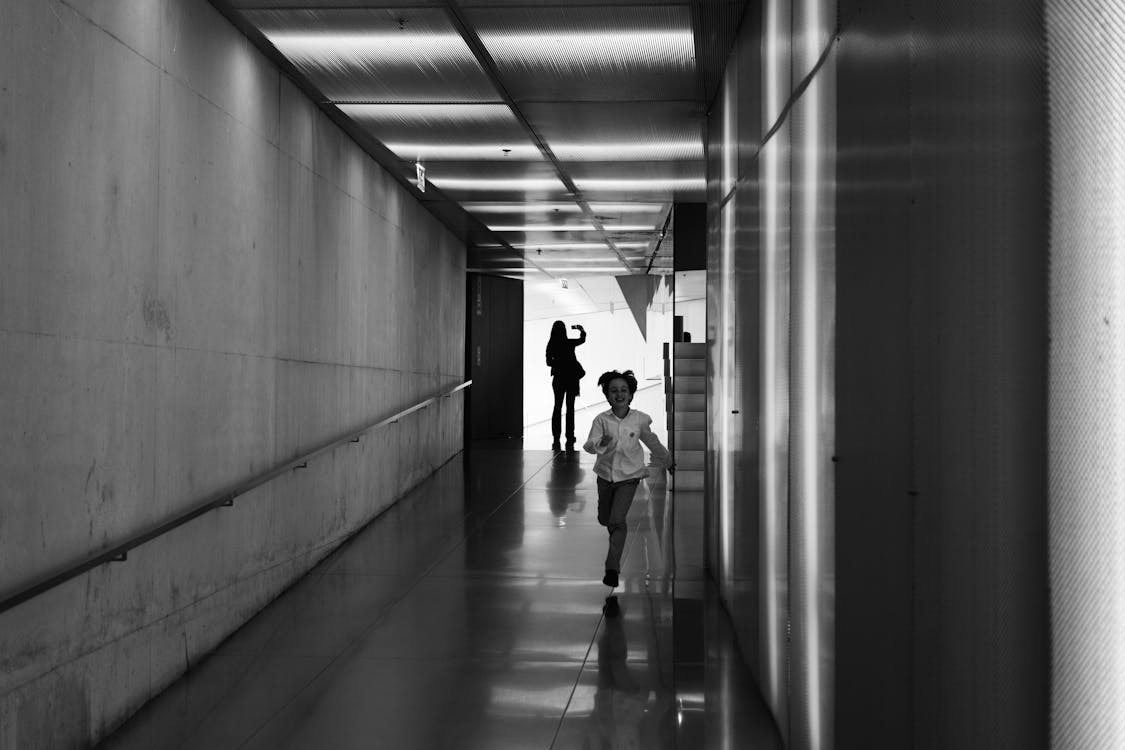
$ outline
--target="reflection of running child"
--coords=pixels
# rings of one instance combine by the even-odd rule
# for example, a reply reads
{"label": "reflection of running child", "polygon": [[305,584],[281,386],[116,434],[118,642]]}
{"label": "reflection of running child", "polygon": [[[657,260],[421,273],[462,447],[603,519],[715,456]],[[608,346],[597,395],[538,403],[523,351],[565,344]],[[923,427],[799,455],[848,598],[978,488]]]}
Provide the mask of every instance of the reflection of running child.
{"label": "reflection of running child", "polygon": [[611,371],[603,373],[597,380],[611,408],[595,417],[584,450],[597,455],[593,471],[597,476],[599,523],[608,528],[609,544],[603,581],[607,586],[616,587],[619,582],[620,563],[627,532],[626,517],[640,480],[649,474],[641,446],[642,442],[650,449],[654,465],[673,470],[669,452],[651,430],[651,416],[629,407],[637,388],[637,381],[631,370],[623,372]]}

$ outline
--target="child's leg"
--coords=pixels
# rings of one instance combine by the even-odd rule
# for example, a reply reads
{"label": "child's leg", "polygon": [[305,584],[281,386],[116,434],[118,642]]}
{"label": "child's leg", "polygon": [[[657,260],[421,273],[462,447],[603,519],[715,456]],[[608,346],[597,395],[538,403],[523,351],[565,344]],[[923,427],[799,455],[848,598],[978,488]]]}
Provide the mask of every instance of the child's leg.
{"label": "child's leg", "polygon": [[609,533],[609,546],[605,566],[606,571],[619,571],[627,533],[626,517],[633,501],[639,480],[630,480],[612,485],[612,503],[608,513],[608,517],[606,525]]}
{"label": "child's leg", "polygon": [[607,526],[609,522],[610,513],[613,503],[614,485],[610,482],[598,476],[596,484],[598,495],[598,502],[597,515],[598,523],[603,526]]}

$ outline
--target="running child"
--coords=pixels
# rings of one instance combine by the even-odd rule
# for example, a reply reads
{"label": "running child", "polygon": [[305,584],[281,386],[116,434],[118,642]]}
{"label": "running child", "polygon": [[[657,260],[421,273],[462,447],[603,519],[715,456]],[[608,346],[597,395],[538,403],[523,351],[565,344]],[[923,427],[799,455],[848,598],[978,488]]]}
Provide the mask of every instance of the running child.
{"label": "running child", "polygon": [[641,444],[648,446],[654,464],[672,471],[673,467],[670,454],[651,429],[652,418],[645,413],[630,407],[638,384],[632,370],[623,372],[611,371],[602,374],[597,381],[612,408],[595,416],[584,450],[597,456],[594,467],[597,478],[599,523],[608,528],[609,540],[603,583],[612,588],[618,586],[621,559],[627,534],[626,518],[640,480],[649,475]]}

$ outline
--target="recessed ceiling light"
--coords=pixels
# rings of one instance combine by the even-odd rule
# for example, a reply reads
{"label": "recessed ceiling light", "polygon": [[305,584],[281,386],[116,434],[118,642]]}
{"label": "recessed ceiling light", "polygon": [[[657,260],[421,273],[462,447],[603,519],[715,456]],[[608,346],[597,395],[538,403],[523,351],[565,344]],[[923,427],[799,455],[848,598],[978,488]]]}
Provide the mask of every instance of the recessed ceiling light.
{"label": "recessed ceiling light", "polygon": [[560,61],[568,61],[574,66],[593,65],[610,70],[645,68],[657,69],[694,67],[695,47],[694,36],[690,28],[676,30],[580,32],[521,33],[495,32],[482,32],[480,37],[499,64],[515,62],[550,65],[554,71],[560,67]]}
{"label": "recessed ceiling light", "polygon": [[444,189],[463,190],[468,191],[541,190],[563,190],[563,184],[556,178],[473,178],[433,177],[429,181]]}
{"label": "recessed ceiling light", "polygon": [[659,191],[683,189],[705,189],[705,178],[655,178],[623,179],[611,178],[607,179],[597,178],[575,180],[576,185],[582,190],[618,190]]}
{"label": "recessed ceiling light", "polygon": [[[487,227],[492,231],[509,232],[556,232],[579,231],[593,231],[597,229],[588,223],[583,225],[491,225]],[[641,231],[656,231],[652,225],[605,225],[604,230],[608,232]]]}

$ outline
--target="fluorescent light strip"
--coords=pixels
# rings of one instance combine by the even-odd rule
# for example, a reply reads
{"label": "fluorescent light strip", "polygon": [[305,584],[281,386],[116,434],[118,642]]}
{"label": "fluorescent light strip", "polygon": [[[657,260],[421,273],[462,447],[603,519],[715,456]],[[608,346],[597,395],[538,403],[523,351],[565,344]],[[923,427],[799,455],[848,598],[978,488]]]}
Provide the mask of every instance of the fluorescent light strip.
{"label": "fluorescent light strip", "polygon": [[565,272],[570,273],[594,273],[611,272],[616,273],[628,268],[626,264],[617,264],[610,266],[592,268],[583,266],[565,267],[549,267],[545,266],[539,267],[481,267],[467,269],[471,272],[517,273]]}
{"label": "fluorescent light strip", "polygon": [[[565,161],[622,161],[688,159],[703,159],[703,148],[701,143],[668,143],[664,144],[549,144],[554,156]],[[426,158],[450,160],[458,159],[537,160],[543,156],[538,148],[531,144],[519,144],[500,142],[481,144],[447,144],[390,142],[386,144],[387,148],[399,155],[406,154],[423,154]],[[369,119],[356,115],[356,120]]]}
{"label": "fluorescent light strip", "polygon": [[687,141],[636,143],[598,143],[594,144],[570,143],[550,143],[551,150],[559,159],[571,161],[633,161],[647,159],[703,159],[704,153],[702,141]]}
{"label": "fluorescent light strip", "polygon": [[541,258],[538,261],[540,264],[554,262],[579,263],[598,264],[616,263],[618,261],[608,260],[604,258],[571,258],[567,257],[551,258]]}
{"label": "fluorescent light strip", "polygon": [[635,204],[625,203],[590,203],[590,207],[595,213],[604,212],[611,213],[615,212],[620,213],[638,213],[661,212],[666,208],[667,204],[649,204],[639,203]]}
{"label": "fluorescent light strip", "polygon": [[560,73],[568,60],[577,65],[592,65],[616,71],[629,70],[641,66],[664,69],[669,64],[682,68],[693,68],[695,60],[693,32],[689,29],[668,31],[617,31],[596,33],[584,32],[554,32],[547,34],[482,33],[481,38],[495,59],[501,66],[515,62],[526,64],[540,64]]}
{"label": "fluorescent light strip", "polygon": [[579,266],[557,267],[542,266],[544,271],[553,272],[617,272],[628,266],[619,263],[609,266],[595,267]]}
{"label": "fluorescent light strip", "polygon": [[451,124],[487,124],[508,123],[514,126],[518,123],[507,104],[492,103],[341,103],[336,105],[340,111],[357,120],[381,122],[395,122],[405,124],[431,124],[438,120]]}
{"label": "fluorescent light strip", "polygon": [[501,160],[538,161],[543,159],[542,154],[536,146],[526,145],[499,144],[495,143],[471,145],[449,145],[386,143],[386,147],[401,158],[418,161],[427,160]]}
{"label": "fluorescent light strip", "polygon": [[[532,243],[513,244],[512,247],[518,249],[565,250],[609,249],[605,242],[580,242],[578,243],[544,243],[540,244]],[[618,249],[646,249],[650,246],[651,242],[613,242]]]}
{"label": "fluorescent light strip", "polygon": [[497,203],[475,202],[465,202],[460,205],[468,212],[483,214],[505,214],[509,213],[522,214],[532,214],[544,212],[555,212],[578,213],[582,211],[581,207],[575,203]]}
{"label": "fluorescent light strip", "polygon": [[506,190],[554,190],[566,192],[564,185],[556,178],[479,178],[427,177],[431,182],[442,188],[471,191]]}
{"label": "fluorescent light strip", "polygon": [[[506,232],[531,232],[535,231],[546,232],[591,231],[595,231],[596,227],[588,225],[493,225],[487,226],[491,231]],[[639,231],[657,231],[653,225],[611,225],[605,224],[603,229],[608,232]]]}
{"label": "fluorescent light strip", "polygon": [[327,59],[364,58],[368,60],[393,61],[414,64],[419,58],[428,59],[449,51],[463,50],[465,55],[472,59],[470,51],[461,36],[455,33],[443,34],[400,34],[378,32],[358,34],[320,33],[266,33],[267,39],[284,54],[310,58],[321,56]]}
{"label": "fluorescent light strip", "polygon": [[[466,202],[461,204],[464,209],[472,213],[504,213],[534,214],[540,212],[566,212],[575,213],[583,211],[577,203],[502,203]],[[590,203],[590,208],[596,213],[655,213],[662,212],[668,204],[654,203]]]}
{"label": "fluorescent light strip", "polygon": [[603,179],[593,178],[589,179],[575,180],[576,186],[582,190],[626,190],[649,191],[663,191],[681,189],[705,189],[705,178],[681,178],[659,179],[648,178],[636,179]]}

